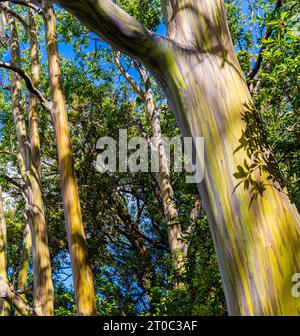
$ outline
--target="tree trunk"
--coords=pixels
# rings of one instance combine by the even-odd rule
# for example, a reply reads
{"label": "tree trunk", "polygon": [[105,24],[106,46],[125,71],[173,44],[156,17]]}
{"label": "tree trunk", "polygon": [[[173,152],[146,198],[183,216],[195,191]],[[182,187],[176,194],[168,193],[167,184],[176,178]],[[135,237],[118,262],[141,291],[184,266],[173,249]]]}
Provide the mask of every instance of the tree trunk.
{"label": "tree trunk", "polygon": [[[34,153],[39,152],[39,140],[37,124],[37,106],[32,103],[34,98],[30,96],[29,123],[30,137],[28,139],[24,115],[21,103],[21,81],[20,77],[17,73],[13,73],[12,88],[12,110],[17,136],[20,155],[20,169],[25,171],[25,193],[27,205],[27,214],[30,226],[32,240],[33,252],[34,284],[34,302],[35,310],[38,315],[53,315],[54,311],[53,296],[53,287],[51,273],[51,266],[48,245],[48,241],[40,181],[39,162],[39,156],[33,156],[31,152],[31,147]],[[11,62],[20,68],[20,51],[17,30],[14,18],[8,14],[10,31],[10,42]],[[32,26],[30,31],[31,45],[31,53],[32,57],[37,51],[34,46],[36,42],[34,35],[35,26]],[[38,70],[34,61],[33,68],[34,80],[38,79]]]}
{"label": "tree trunk", "polygon": [[[28,122],[29,127],[28,128],[29,139],[31,154],[32,163],[36,171],[36,179],[39,184],[41,184],[41,169],[40,144],[38,122],[38,106],[39,100],[37,96],[31,92],[29,92],[29,97]],[[29,32],[30,38],[30,48],[31,70],[32,75],[31,78],[33,86],[38,89],[39,88],[40,70],[39,58],[38,45],[38,40],[36,24],[33,10],[29,9],[28,12]]]}
{"label": "tree trunk", "polygon": [[2,195],[2,189],[0,185],[0,316],[10,316],[10,306],[14,307],[19,315],[36,315],[35,310],[30,307],[23,299],[21,295],[16,294],[10,287],[8,283],[6,254],[7,252],[7,242],[6,225],[4,217],[4,211]]}
{"label": "tree trunk", "polygon": [[160,113],[155,105],[150,83],[150,76],[140,68],[140,72],[145,86],[145,104],[149,117],[152,133],[152,145],[154,150],[158,152],[158,170],[155,175],[159,188],[164,211],[167,221],[167,228],[170,251],[173,257],[176,269],[181,273],[185,271],[184,260],[187,250],[186,245],[183,241],[183,234],[180,223],[177,209],[173,200],[173,188],[171,183],[170,174],[168,163],[162,136],[160,118]]}
{"label": "tree trunk", "polygon": [[[7,257],[6,259],[7,250],[6,245],[7,247],[7,242],[6,225],[4,215],[4,211],[2,193],[2,188],[0,185],[0,276],[1,280],[0,281],[8,282],[7,271]],[[9,316],[10,312],[10,310],[9,303],[4,299],[0,299],[0,316]]]}
{"label": "tree trunk", "polygon": [[[32,244],[30,229],[29,225],[27,224],[26,224],[23,235],[23,242],[22,253],[19,267],[18,278],[18,284],[17,286],[18,292],[25,292],[27,285],[28,274]],[[24,293],[20,295],[23,299],[25,302],[26,300],[26,294]]]}
{"label": "tree trunk", "polygon": [[83,224],[80,204],[78,187],[73,162],[73,155],[71,146],[66,107],[65,106],[65,99],[62,87],[56,34],[56,18],[52,4],[47,1],[43,1],[43,6],[45,21],[46,39],[49,69],[49,79],[50,83],[53,107],[52,117],[56,136],[58,158],[60,170],[65,218],[69,244],[69,249],[71,258],[73,279],[76,298],[77,311],[78,315],[96,315],[95,297],[92,274],[89,265],[86,245],[86,241]]}
{"label": "tree trunk", "polygon": [[165,92],[184,137],[191,136],[196,142],[196,137],[205,137],[205,170],[204,179],[198,186],[204,208],[207,213],[222,276],[228,310],[230,315],[299,315],[300,307],[300,299],[292,296],[292,275],[300,270],[300,217],[295,205],[291,203],[282,186],[282,180],[271,152],[267,145],[244,78],[236,58],[228,29],[223,1],[219,0],[168,0],[162,1],[168,32],[168,40],[150,32],[108,0],[94,1],[67,1],[55,1],[77,16],[84,24],[117,48],[142,61],[149,67]]}
{"label": "tree trunk", "polygon": [[167,231],[170,251],[174,261],[175,268],[179,273],[183,273],[185,271],[184,260],[187,254],[187,244],[183,242],[183,235],[176,206],[173,200],[173,188],[171,182],[167,158],[162,136],[160,118],[160,112],[155,103],[153,93],[151,89],[150,76],[140,62],[135,62],[135,66],[140,75],[143,84],[145,88],[143,91],[136,82],[122,66],[120,57],[121,53],[119,52],[114,52],[117,66],[124,77],[144,102],[147,111],[152,132],[152,136],[150,140],[141,128],[142,135],[150,142],[152,152],[155,153],[154,160],[158,160],[155,164],[157,170],[154,174],[159,188],[164,213],[167,223]]}
{"label": "tree trunk", "polygon": [[178,123],[184,136],[205,137],[205,176],[203,182],[199,184],[201,198],[208,217],[222,276],[228,310],[232,315],[299,315],[300,300],[293,297],[291,291],[293,274],[299,271],[300,241],[300,224],[298,212],[285,193],[275,160],[267,144],[247,87],[235,55],[227,25],[224,7],[220,1],[193,1],[193,5],[176,13],[176,7],[166,11],[169,37],[178,42],[170,48],[171,53],[165,62],[165,68],[174,69],[165,73],[164,88],[172,105]]}

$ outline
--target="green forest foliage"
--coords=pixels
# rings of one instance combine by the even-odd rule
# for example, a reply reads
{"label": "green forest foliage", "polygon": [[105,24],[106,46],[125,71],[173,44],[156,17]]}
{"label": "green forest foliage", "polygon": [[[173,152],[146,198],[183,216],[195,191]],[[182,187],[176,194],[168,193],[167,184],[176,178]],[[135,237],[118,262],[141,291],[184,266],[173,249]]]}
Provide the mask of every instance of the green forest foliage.
{"label": "green forest foliage", "polygon": [[[117,138],[119,128],[126,128],[130,137],[139,135],[139,122],[151,137],[151,131],[145,107],[118,70],[110,47],[91,34],[75,19],[65,12],[57,9],[60,52],[67,106],[84,222],[87,237],[89,258],[94,277],[98,315],[227,315],[221,281],[205,214],[202,208],[198,219],[196,233],[191,237],[184,237],[191,242],[186,265],[186,273],[178,275],[173,268],[169,252],[165,218],[157,184],[152,173],[129,173],[99,174],[95,169],[97,139],[102,136],[111,136]],[[256,0],[251,1],[227,0],[226,4],[231,34],[245,76],[250,73],[259,55],[264,58],[257,74],[249,83],[263,127],[282,170],[289,193],[296,204],[300,208],[300,196],[299,59],[299,1],[287,0],[279,10],[274,11],[275,1]],[[76,311],[70,270],[53,127],[48,113],[40,107],[40,129],[42,152],[42,181],[55,289],[55,311],[57,315],[75,315]],[[8,232],[8,261],[10,282],[16,284],[21,251],[24,226],[24,203],[21,193],[7,182],[3,175],[8,175],[20,182],[15,133],[11,115],[10,94],[7,90],[11,74],[1,68],[0,113],[1,131],[0,140],[0,181],[5,191],[6,217]],[[142,23],[153,30],[164,28],[158,0],[117,0],[118,4]],[[185,184],[185,173],[171,173],[175,201],[183,228],[187,228],[191,222],[190,216],[197,193],[196,185]],[[170,109],[164,108],[161,115],[163,135],[169,137],[180,134]],[[42,72],[41,89],[49,95],[43,31],[41,28],[40,39]],[[29,61],[27,35],[20,27],[23,70],[29,70]],[[142,256],[133,242],[128,229],[130,225],[134,226],[138,236],[148,248]],[[161,91],[152,79],[152,86],[158,107],[167,104]],[[132,60],[123,55],[121,59],[125,68],[139,82]],[[25,89],[23,93],[24,109],[29,96]],[[5,58],[6,48],[1,48],[1,57]],[[175,286],[175,279],[180,278],[181,286]],[[30,290],[27,295],[28,300],[32,300]],[[268,29],[272,34],[265,38]]]}

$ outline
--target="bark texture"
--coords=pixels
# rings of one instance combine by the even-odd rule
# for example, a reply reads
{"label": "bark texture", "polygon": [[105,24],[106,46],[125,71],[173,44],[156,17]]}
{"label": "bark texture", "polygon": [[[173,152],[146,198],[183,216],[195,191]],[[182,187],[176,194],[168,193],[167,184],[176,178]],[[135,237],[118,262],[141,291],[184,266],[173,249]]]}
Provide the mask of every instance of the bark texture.
{"label": "bark texture", "polygon": [[[6,222],[5,223],[4,212],[3,201],[2,192],[2,188],[0,185],[0,278],[7,283],[8,282],[7,271],[7,262],[6,258],[7,248],[6,250],[7,243]],[[9,303],[5,300],[0,298],[0,316],[8,316],[10,312]]]}
{"label": "bark texture", "polygon": [[266,142],[243,75],[235,55],[227,24],[223,0],[162,0],[169,38],[154,35],[108,0],[55,1],[80,19],[87,27],[110,43],[116,48],[142,61],[151,71],[165,92],[177,121],[183,135],[191,137],[196,141],[196,137],[205,137],[205,178],[198,186],[204,208],[207,213],[222,276],[228,310],[230,315],[300,315],[300,299],[292,296],[292,276],[300,270],[300,220],[299,213],[286,194],[276,162]]}
{"label": "bark texture", "polygon": [[[34,281],[34,304],[37,315],[53,315],[54,311],[53,298],[53,287],[51,273],[51,267],[45,218],[41,187],[39,167],[40,157],[35,153],[39,152],[39,140],[37,124],[37,105],[33,104],[34,97],[30,96],[29,119],[29,137],[27,132],[22,104],[21,93],[22,86],[20,75],[14,72],[12,76],[12,86],[11,90],[12,96],[12,111],[18,140],[20,169],[25,182],[24,192],[26,200],[26,213],[29,223],[31,232],[33,253]],[[16,25],[14,17],[8,14],[10,33],[10,42],[11,62],[20,68],[20,50]],[[31,21],[32,26],[30,30],[31,50],[31,55],[37,59],[36,38],[35,26],[33,21]],[[38,80],[38,71],[35,60],[32,65],[33,75],[33,81]]]}
{"label": "bark texture", "polygon": [[23,240],[22,253],[19,267],[18,278],[18,283],[17,288],[18,292],[24,293],[20,295],[24,300],[25,302],[26,300],[26,296],[25,292],[27,288],[28,272],[32,247],[32,243],[30,229],[28,223],[25,227],[23,235]]}
{"label": "bark texture", "polygon": [[57,148],[58,159],[60,171],[65,218],[70,252],[77,309],[78,315],[96,315],[95,297],[92,274],[89,266],[84,229],[81,212],[78,188],[73,161],[73,156],[70,138],[65,100],[62,86],[56,32],[56,19],[53,7],[51,3],[47,1],[43,1],[43,7],[45,22],[46,39],[49,70],[49,78],[51,90],[52,102],[52,118],[55,131]]}

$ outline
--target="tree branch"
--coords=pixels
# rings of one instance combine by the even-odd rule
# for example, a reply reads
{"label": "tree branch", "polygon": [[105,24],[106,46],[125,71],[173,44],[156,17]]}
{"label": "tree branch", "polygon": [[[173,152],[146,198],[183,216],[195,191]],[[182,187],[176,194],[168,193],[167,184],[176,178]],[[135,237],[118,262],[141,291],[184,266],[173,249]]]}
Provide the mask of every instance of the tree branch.
{"label": "tree branch", "polygon": [[22,24],[26,31],[29,31],[29,26],[23,18],[17,13],[9,8],[4,4],[1,4],[1,7],[4,11],[13,16]]}
{"label": "tree branch", "polygon": [[25,190],[24,189],[22,185],[17,182],[12,178],[4,174],[0,174],[0,178],[4,179],[12,185],[21,191]]}
{"label": "tree branch", "polygon": [[129,74],[122,65],[120,57],[121,55],[120,51],[113,51],[115,58],[116,63],[119,69],[123,76],[132,87],[135,92],[140,96],[143,101],[145,101],[145,93]]}
{"label": "tree branch", "polygon": [[46,100],[43,95],[33,84],[31,79],[26,72],[17,66],[11,63],[4,62],[0,61],[0,67],[5,68],[18,74],[22,77],[25,82],[27,89],[38,97],[43,107],[47,110],[51,112],[52,112],[52,107],[50,103]]}
{"label": "tree branch", "polygon": [[37,315],[34,308],[30,307],[26,301],[11,288],[10,287],[2,277],[0,275],[0,297],[1,299],[5,299],[10,305],[14,306],[17,311],[23,316],[35,316]]}
{"label": "tree branch", "polygon": [[16,158],[17,158],[17,155],[14,153],[7,151],[2,151],[1,149],[0,153],[1,155],[5,155],[10,156]]}
{"label": "tree branch", "polygon": [[[261,67],[263,59],[263,52],[265,48],[265,46],[262,46],[259,52],[257,60],[253,68],[247,75],[247,82],[249,86],[249,82],[254,79]],[[265,34],[264,39],[266,40],[271,37],[273,31],[274,30],[268,27]],[[283,0],[278,0],[272,15],[279,10],[283,3]]]}
{"label": "tree branch", "polygon": [[158,51],[157,42],[160,38],[159,36],[153,33],[144,27],[135,19],[121,9],[110,0],[81,0],[77,1],[71,0],[52,0],[51,2],[58,4],[78,18],[83,24],[115,48],[131,56],[139,59],[146,64],[150,65],[151,61],[157,61],[157,53]]}
{"label": "tree branch", "polygon": [[[11,0],[8,2],[12,3],[27,7],[32,9],[36,11],[37,13],[42,14],[43,12],[40,6],[39,5],[38,1],[35,1],[33,0],[29,2],[30,1],[15,0]],[[0,2],[6,2],[9,0],[0,0]]]}

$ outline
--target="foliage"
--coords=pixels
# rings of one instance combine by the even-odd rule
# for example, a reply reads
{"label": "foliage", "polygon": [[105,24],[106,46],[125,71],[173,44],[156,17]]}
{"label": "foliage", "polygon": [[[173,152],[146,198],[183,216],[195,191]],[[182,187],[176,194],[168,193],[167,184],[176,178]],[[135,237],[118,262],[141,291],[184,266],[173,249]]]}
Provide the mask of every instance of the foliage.
{"label": "foliage", "polygon": [[[120,128],[127,128],[129,138],[140,135],[137,120],[141,121],[149,136],[151,127],[143,103],[120,74],[114,60],[111,48],[81,26],[78,21],[63,11],[57,10],[57,16],[63,80],[73,147],[90,262],[93,271],[97,298],[97,314],[105,315],[225,315],[226,311],[220,276],[206,217],[202,208],[198,221],[195,235],[185,238],[191,243],[186,263],[186,273],[178,275],[174,269],[168,247],[166,222],[157,184],[153,175],[136,173],[98,174],[95,169],[97,154],[95,147],[97,139],[102,136],[116,137]],[[300,206],[300,172],[299,85],[299,35],[297,28],[298,1],[286,1],[277,13],[273,13],[275,1],[258,0],[250,2],[227,0],[226,6],[231,34],[245,77],[253,67],[262,48],[263,61],[258,73],[249,83],[264,130],[278,160],[290,195],[296,204]],[[56,315],[75,315],[75,302],[70,277],[65,281],[64,269],[70,271],[70,263],[68,253],[54,135],[51,119],[47,112],[41,108],[39,117],[42,161],[42,181],[51,256],[54,273]],[[11,282],[16,283],[24,226],[24,201],[21,194],[0,176],[6,197],[6,209],[5,216],[8,228],[8,262]],[[17,143],[10,111],[11,107],[9,91],[3,89],[0,93],[0,174],[8,174],[17,181],[21,181],[17,157]],[[157,30],[162,21],[159,0],[119,0],[115,2],[150,29]],[[195,186],[184,183],[185,175],[172,172],[171,176],[175,203],[179,211],[179,218],[185,230],[191,224],[190,215],[197,190]],[[171,111],[167,108],[161,114],[163,135],[169,137],[180,134]],[[18,24],[22,46],[22,60],[24,69],[29,70],[28,44],[24,32]],[[46,79],[47,67],[45,57],[41,53],[42,76],[40,87],[48,98],[50,90]],[[165,97],[152,79],[151,83],[157,105],[162,106],[166,105]],[[131,59],[122,55],[122,62],[131,75],[140,83]],[[1,69],[1,84],[4,89],[9,83],[12,75]],[[39,35],[41,52],[44,53],[44,37],[42,31]],[[28,95],[24,87],[23,102],[25,112]],[[273,31],[268,39],[264,39],[267,28]],[[142,241],[145,252],[140,251],[137,241]],[[5,54],[5,48],[1,48],[1,56]],[[175,286],[179,278],[181,285]]]}

